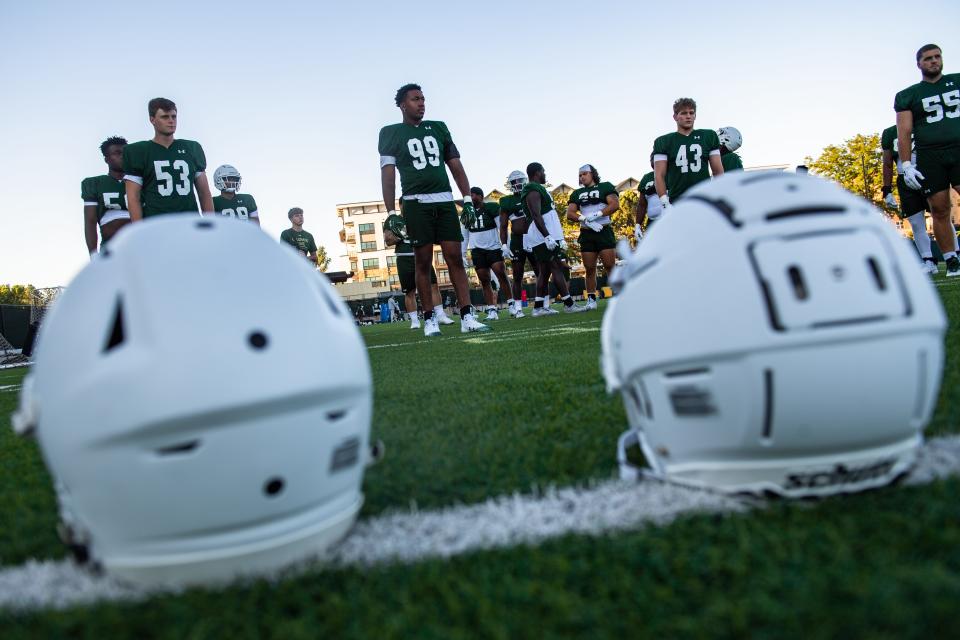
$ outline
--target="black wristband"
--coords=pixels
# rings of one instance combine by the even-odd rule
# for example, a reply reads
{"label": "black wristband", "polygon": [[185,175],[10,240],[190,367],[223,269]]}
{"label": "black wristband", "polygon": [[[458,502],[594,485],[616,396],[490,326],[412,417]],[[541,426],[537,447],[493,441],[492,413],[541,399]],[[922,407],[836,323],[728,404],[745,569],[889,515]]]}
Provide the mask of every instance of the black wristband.
{"label": "black wristband", "polygon": [[887,185],[883,185],[882,188],[882,194],[884,198],[892,192],[892,186]]}

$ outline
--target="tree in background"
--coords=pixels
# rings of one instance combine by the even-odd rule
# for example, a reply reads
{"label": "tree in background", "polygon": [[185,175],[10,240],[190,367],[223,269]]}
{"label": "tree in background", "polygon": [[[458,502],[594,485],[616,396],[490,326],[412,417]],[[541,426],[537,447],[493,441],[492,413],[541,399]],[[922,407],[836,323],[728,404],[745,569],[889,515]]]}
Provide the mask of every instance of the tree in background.
{"label": "tree in background", "polygon": [[32,285],[0,285],[0,304],[15,304],[28,305],[32,304],[33,295],[36,288]]}
{"label": "tree in background", "polygon": [[331,259],[328,254],[325,246],[321,245],[317,247],[317,269],[322,272],[326,272],[327,269],[331,263]]}
{"label": "tree in background", "polygon": [[880,134],[859,134],[847,140],[842,145],[828,145],[815,160],[807,156],[806,162],[811,172],[834,181],[849,191],[870,201],[881,210],[886,209],[883,205],[882,186],[882,154],[880,146]]}

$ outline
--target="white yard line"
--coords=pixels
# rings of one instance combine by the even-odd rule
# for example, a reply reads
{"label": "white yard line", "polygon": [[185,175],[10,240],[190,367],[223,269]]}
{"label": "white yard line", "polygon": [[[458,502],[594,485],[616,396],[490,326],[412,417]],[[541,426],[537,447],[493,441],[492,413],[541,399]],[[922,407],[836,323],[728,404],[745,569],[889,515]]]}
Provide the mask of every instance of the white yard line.
{"label": "white yard line", "polygon": [[[566,534],[598,535],[639,528],[648,525],[665,525],[685,514],[711,512],[743,512],[763,502],[733,497],[651,481],[637,483],[611,480],[580,487],[547,490],[540,495],[512,495],[497,497],[475,505],[457,506],[438,510],[389,513],[359,521],[344,541],[319,560],[285,572],[282,576],[318,570],[325,566],[345,567],[414,562],[431,558],[445,558],[468,552],[537,543]],[[138,601],[150,597],[151,592],[126,586],[107,578],[94,576],[66,561],[31,561],[23,565],[0,570],[0,608],[21,610],[60,609],[106,600]],[[960,435],[930,440],[922,449],[918,465],[906,483],[911,485],[927,483],[960,472]]]}

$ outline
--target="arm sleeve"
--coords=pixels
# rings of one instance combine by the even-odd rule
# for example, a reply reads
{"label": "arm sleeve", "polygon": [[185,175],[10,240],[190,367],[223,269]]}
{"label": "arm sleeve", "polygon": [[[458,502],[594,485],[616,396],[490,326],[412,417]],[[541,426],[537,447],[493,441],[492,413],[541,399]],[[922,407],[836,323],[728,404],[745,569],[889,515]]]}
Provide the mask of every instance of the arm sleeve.
{"label": "arm sleeve", "polygon": [[444,162],[457,158],[461,158],[460,153],[456,145],[452,140],[450,132],[445,123],[439,123],[442,128],[442,139],[444,146]]}
{"label": "arm sleeve", "polygon": [[312,234],[308,234],[309,242],[309,252],[316,252],[317,250],[317,246],[313,237]]}
{"label": "arm sleeve", "polygon": [[903,111],[910,111],[911,109],[909,93],[905,90],[897,93],[894,102],[894,110],[898,112]]}
{"label": "arm sleeve", "polygon": [[85,205],[97,205],[97,196],[93,182],[94,182],[92,178],[86,178],[81,183],[81,197]]}
{"label": "arm sleeve", "polygon": [[259,217],[258,207],[254,198],[250,195],[250,203],[251,201],[250,210],[247,214],[251,217]]}
{"label": "arm sleeve", "polygon": [[195,153],[194,151],[195,159],[194,157],[197,167],[197,174],[204,173],[207,167],[207,163],[204,152],[201,145],[199,143],[195,143]]}
{"label": "arm sleeve", "polygon": [[397,162],[396,158],[397,154],[396,146],[394,142],[394,137],[390,135],[390,127],[383,127],[380,131],[378,143],[378,149],[380,156],[380,164],[381,168],[391,165],[396,166]]}
{"label": "arm sleeve", "polygon": [[124,148],[123,155],[123,163],[124,179],[133,181],[141,185],[143,184],[144,170],[143,159],[136,149],[135,145],[128,145]]}

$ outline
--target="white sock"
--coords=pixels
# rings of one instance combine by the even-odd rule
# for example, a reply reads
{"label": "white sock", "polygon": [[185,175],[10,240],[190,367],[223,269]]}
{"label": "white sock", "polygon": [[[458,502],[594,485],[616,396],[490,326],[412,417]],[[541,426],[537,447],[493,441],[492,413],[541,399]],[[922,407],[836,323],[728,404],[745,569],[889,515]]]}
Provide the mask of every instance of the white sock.
{"label": "white sock", "polygon": [[514,307],[515,301],[514,299],[510,298],[507,302],[507,307],[508,309],[512,309]]}
{"label": "white sock", "polygon": [[931,242],[927,232],[924,212],[922,211],[911,216],[907,219],[912,229],[914,238],[914,242],[922,258],[932,257]]}
{"label": "white sock", "polygon": [[945,261],[949,260],[952,258],[956,257],[956,252],[952,251],[948,252],[945,252],[943,255]]}
{"label": "white sock", "polygon": [[410,312],[406,312],[406,319],[408,320],[412,320],[413,318],[413,314]]}
{"label": "white sock", "polygon": [[433,310],[435,315],[441,315],[444,313],[442,305],[436,305]]}

